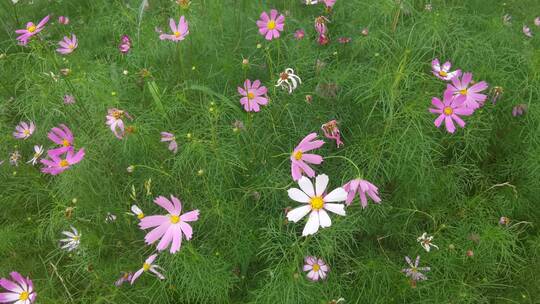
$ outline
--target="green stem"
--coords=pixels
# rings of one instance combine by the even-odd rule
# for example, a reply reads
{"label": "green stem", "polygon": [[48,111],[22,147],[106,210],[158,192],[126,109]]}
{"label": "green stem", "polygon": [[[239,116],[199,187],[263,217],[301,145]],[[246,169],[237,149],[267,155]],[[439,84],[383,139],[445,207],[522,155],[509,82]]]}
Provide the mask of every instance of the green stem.
{"label": "green stem", "polygon": [[173,176],[162,170],[154,168],[155,167],[151,167],[144,165],[132,165],[135,170],[137,167],[149,169],[160,173],[168,177],[173,178]]}
{"label": "green stem", "polygon": [[357,171],[359,177],[361,178],[362,176],[361,170],[359,168],[352,160],[344,156],[337,155],[335,156],[330,156],[324,157],[324,159],[328,159],[337,158],[346,160],[351,164],[354,166]]}

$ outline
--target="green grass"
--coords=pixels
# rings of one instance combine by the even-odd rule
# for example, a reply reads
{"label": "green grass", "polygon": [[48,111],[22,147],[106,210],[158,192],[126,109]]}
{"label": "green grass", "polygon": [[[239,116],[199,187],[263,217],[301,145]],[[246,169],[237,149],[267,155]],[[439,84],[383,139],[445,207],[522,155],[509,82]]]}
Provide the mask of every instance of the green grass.
{"label": "green grass", "polygon": [[[299,0],[194,0],[187,12],[170,0],[152,0],[139,21],[139,0],[20,1],[15,7],[7,0],[0,3],[0,103],[0,160],[7,160],[0,168],[0,278],[15,270],[32,278],[41,303],[324,303],[343,297],[347,303],[539,303],[540,249],[538,200],[540,191],[540,29],[531,22],[540,12],[540,2],[533,0],[433,0],[433,12],[424,11],[425,0],[403,0],[400,6],[393,0],[338,0],[329,25],[332,44],[322,47],[317,44],[312,22],[325,11],[322,6],[304,7]],[[285,224],[284,208],[297,206],[285,193],[292,184],[288,154],[303,137],[331,119],[338,119],[345,146],[337,150],[330,140],[318,153],[324,156],[346,156],[359,166],[365,178],[379,186],[384,203],[362,210],[357,200],[347,209],[347,217],[332,217],[333,225],[306,239],[300,235],[305,222]],[[163,212],[152,201],[155,196],[171,194],[181,197],[186,210],[201,209],[200,220],[194,223],[194,237],[174,256],[165,251],[157,258],[167,278],[164,282],[145,274],[132,286],[113,286],[121,271],[136,271],[156,247],[144,246],[144,235],[128,208],[135,202],[149,215]],[[441,97],[445,85],[430,74],[430,62],[434,58],[451,59],[456,67],[473,72],[476,79],[504,88],[503,97],[494,105],[489,102],[452,135],[433,126],[434,115],[427,112],[432,96]],[[87,149],[85,160],[59,176],[46,176],[24,162],[32,156],[34,143],[48,146],[47,131],[63,122],[75,132],[77,146]],[[254,115],[243,112],[236,89],[246,79],[259,79],[269,88],[270,104]],[[258,34],[255,23],[262,11],[274,8],[287,13],[285,36],[269,43]],[[115,138],[105,124],[107,108],[121,108],[134,116],[135,133],[121,141]],[[330,175],[330,187],[338,187],[356,175],[354,167],[342,159],[332,157],[315,169]],[[15,30],[50,13],[53,17],[40,37],[25,48],[16,45]],[[323,257],[332,268],[327,281],[312,283],[300,271],[306,254]],[[185,15],[191,28],[185,42],[159,41],[155,26],[168,31],[168,18]],[[428,279],[412,289],[402,272],[405,256],[421,255],[421,266],[431,266]],[[273,86],[280,71],[291,66],[304,82],[292,95]],[[84,234],[77,254],[60,250],[58,241],[71,224]],[[76,33],[80,45],[72,55],[60,56],[55,52],[57,40],[70,33]],[[15,140],[11,134],[20,120],[35,120],[38,131],[26,141]],[[176,133],[180,148],[175,156],[159,140],[161,130]],[[426,230],[441,249],[426,254],[415,239]],[[121,55],[116,48],[123,33],[129,35],[134,43],[129,55]],[[7,162],[8,154],[19,149],[24,161],[16,168]],[[510,115],[513,105],[528,104],[528,114],[517,118]],[[48,74],[64,68],[72,71],[55,82]],[[306,29],[306,39],[297,41],[291,36],[297,28]],[[63,105],[63,94],[73,94],[77,101],[75,105]],[[520,30],[527,23],[536,35],[530,40]],[[59,15],[69,16],[72,22],[65,27],[56,23]],[[498,225],[500,215],[513,220],[508,228]],[[503,25],[502,16],[507,13],[514,17],[511,26]],[[107,211],[118,216],[114,223],[104,223]],[[235,119],[245,123],[245,130],[233,131]],[[339,36],[353,37],[348,45],[336,43]],[[330,83],[338,88],[334,97],[327,89]],[[365,38],[359,31],[368,26],[371,33]],[[242,58],[249,58],[249,69],[242,68]],[[313,94],[313,104],[305,103],[306,94]],[[142,69],[150,71],[150,77],[139,76]],[[67,207],[73,208],[72,217],[65,216]],[[125,170],[130,165],[137,166],[132,174]],[[326,63],[317,69],[317,61]]]}

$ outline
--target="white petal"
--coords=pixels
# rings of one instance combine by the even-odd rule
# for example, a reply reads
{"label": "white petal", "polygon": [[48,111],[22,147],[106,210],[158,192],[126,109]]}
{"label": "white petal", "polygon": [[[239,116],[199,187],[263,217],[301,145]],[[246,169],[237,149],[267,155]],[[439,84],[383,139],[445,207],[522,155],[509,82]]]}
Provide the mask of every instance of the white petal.
{"label": "white petal", "polygon": [[339,215],[345,216],[346,214],[345,209],[343,204],[337,204],[329,203],[325,203],[324,205],[324,209],[325,209]]}
{"label": "white petal", "polygon": [[319,216],[320,226],[324,228],[332,226],[331,225],[331,220],[327,212],[323,209],[319,210]]}
{"label": "white petal", "polygon": [[300,207],[299,207],[292,210],[287,213],[287,218],[288,220],[293,222],[297,222],[310,212],[312,210],[310,205],[305,205]]}
{"label": "white petal", "polygon": [[319,212],[314,210],[315,211],[312,211],[308,220],[305,227],[304,227],[302,235],[306,236],[314,234],[318,231],[319,227]]}
{"label": "white petal", "polygon": [[326,189],[329,179],[327,175],[325,174],[321,174],[316,177],[316,185],[315,187],[317,196],[322,196],[322,195]]}
{"label": "white petal", "polygon": [[315,195],[313,185],[309,178],[303,176],[299,179],[298,183],[300,187],[300,189],[306,193],[309,197],[314,197]]}
{"label": "white petal", "polygon": [[335,189],[323,198],[324,201],[327,202],[338,202],[345,201],[347,197],[347,193],[348,194],[343,188],[340,187]]}
{"label": "white petal", "polygon": [[290,198],[295,201],[303,203],[307,203],[310,201],[310,197],[309,197],[303,192],[299,189],[295,188],[292,188],[288,190],[289,199]]}

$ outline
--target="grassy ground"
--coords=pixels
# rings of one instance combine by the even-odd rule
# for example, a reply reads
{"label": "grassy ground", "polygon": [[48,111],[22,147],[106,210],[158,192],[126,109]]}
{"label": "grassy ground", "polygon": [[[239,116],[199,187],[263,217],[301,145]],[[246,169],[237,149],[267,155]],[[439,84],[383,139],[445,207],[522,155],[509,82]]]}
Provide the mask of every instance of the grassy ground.
{"label": "grassy ground", "polygon": [[[324,12],[322,5],[307,7],[293,0],[194,0],[187,12],[171,1],[152,0],[140,19],[139,0],[20,1],[14,8],[10,1],[0,1],[0,83],[0,159],[7,161],[0,168],[0,278],[15,270],[33,279],[40,303],[325,303],[342,297],[349,303],[539,303],[540,239],[538,231],[540,182],[540,30],[531,22],[540,12],[540,2],[533,0],[433,0],[431,12],[424,10],[425,1],[338,0],[330,17],[331,45],[317,45],[312,20]],[[330,140],[318,153],[325,156],[346,156],[356,163],[366,178],[380,187],[383,202],[363,210],[356,200],[343,218],[333,217],[333,225],[310,238],[301,237],[303,223],[285,224],[284,208],[297,205],[286,196],[292,184],[288,154],[304,136],[331,119],[338,119],[345,146],[337,150]],[[176,254],[162,253],[158,259],[167,279],[162,282],[146,274],[132,286],[113,286],[121,271],[136,271],[154,248],[143,244],[144,233],[128,210],[134,201],[150,215],[162,212],[152,201],[155,196],[171,194],[181,197],[186,210],[201,209],[200,221],[194,223],[194,237]],[[453,60],[455,66],[474,73],[476,78],[504,88],[503,97],[494,105],[489,102],[467,120],[467,126],[452,135],[433,126],[434,115],[427,112],[432,96],[441,97],[445,84],[430,74],[430,61],[436,57]],[[54,178],[23,162],[16,168],[7,162],[8,154],[19,149],[24,161],[31,158],[33,144],[49,145],[45,134],[61,122],[69,125],[86,154],[84,161]],[[259,113],[248,114],[240,107],[237,89],[246,78],[261,80],[269,88],[270,104]],[[285,37],[267,43],[254,25],[262,11],[274,8],[287,13]],[[108,107],[122,108],[134,116],[135,133],[120,141],[114,137],[104,122]],[[331,188],[339,186],[357,175],[352,165],[334,157],[316,169],[329,175]],[[155,26],[168,31],[168,17],[187,16],[191,34],[180,44],[159,40]],[[17,45],[14,31],[30,21],[36,22],[49,13],[54,16],[41,35],[26,48]],[[322,256],[331,268],[327,281],[310,283],[301,270],[304,255]],[[402,272],[405,256],[422,256],[421,265],[432,267],[427,279],[413,289]],[[281,70],[292,67],[304,82],[292,95],[273,86]],[[72,224],[83,233],[78,253],[67,253],[57,246],[62,233]],[[76,33],[80,45],[72,55],[62,57],[55,52],[56,42],[69,33]],[[35,120],[38,131],[26,141],[16,140],[10,135],[20,120]],[[177,134],[180,150],[175,156],[159,140],[161,131]],[[415,239],[426,230],[441,249],[426,253]],[[128,55],[119,54],[117,46],[123,33],[130,35],[134,45]],[[528,112],[523,117],[512,117],[511,110],[518,103],[528,104]],[[296,29],[305,28],[307,38],[297,42],[292,35]],[[526,22],[537,35],[527,39],[521,29]],[[65,27],[56,22],[58,15],[70,16],[71,23]],[[74,94],[75,105],[63,105],[63,94]],[[508,227],[497,224],[501,215],[512,219]],[[335,42],[342,35],[353,38],[346,46]],[[54,80],[62,68],[72,69],[70,75]],[[115,222],[105,223],[107,211],[118,216]],[[243,121],[245,129],[233,130],[235,120]],[[505,25],[501,17],[512,14],[512,25]],[[249,69],[242,68],[242,58],[249,58]],[[306,94],[314,95],[312,104],[305,103]],[[366,26],[370,32],[366,38],[359,33]],[[133,174],[126,171],[129,165],[136,165]],[[150,75],[140,76],[144,68]]]}

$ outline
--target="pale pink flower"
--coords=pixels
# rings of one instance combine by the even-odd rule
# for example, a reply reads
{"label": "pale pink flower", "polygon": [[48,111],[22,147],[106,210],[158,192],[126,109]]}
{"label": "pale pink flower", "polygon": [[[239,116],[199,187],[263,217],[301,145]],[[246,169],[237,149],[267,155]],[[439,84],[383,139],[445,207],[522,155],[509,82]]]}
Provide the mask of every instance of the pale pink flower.
{"label": "pale pink flower", "polygon": [[352,38],[348,37],[340,37],[339,39],[338,37],[338,42],[342,44],[349,44],[347,43],[351,42]]}
{"label": "pale pink flower", "polygon": [[330,8],[334,6],[336,2],[336,0],[323,0],[323,1],[326,6],[326,7]]}
{"label": "pale pink flower", "polygon": [[378,188],[374,185],[368,181],[358,178],[350,181],[343,186],[343,187],[347,194],[346,204],[350,205],[357,193],[358,193],[362,207],[362,208],[366,208],[368,204],[367,196],[369,196],[376,204],[381,202],[380,196],[379,198]]}
{"label": "pale pink flower", "polygon": [[430,271],[430,267],[419,267],[419,264],[420,256],[418,256],[413,264],[412,260],[407,256],[406,255],[405,259],[410,268],[402,269],[402,272],[408,277],[415,283],[419,281],[427,280],[427,277],[421,272],[425,272]]}
{"label": "pale pink flower", "polygon": [[63,100],[64,104],[74,104],[75,102],[75,97],[72,95],[64,95]]}
{"label": "pale pink flower", "polygon": [[531,29],[526,25],[523,25],[522,32],[523,30],[523,32],[527,37],[532,38],[533,36]]}
{"label": "pale pink flower", "polygon": [[128,112],[114,108],[110,108],[112,109],[108,109],[108,113],[106,116],[106,123],[110,128],[113,133],[118,139],[122,139],[124,137],[125,133],[125,127],[123,119],[125,117],[131,120],[132,120],[132,118],[129,114]]}
{"label": "pale pink flower", "polygon": [[66,16],[59,16],[58,21],[61,24],[65,25],[69,24],[70,21],[68,17]]}
{"label": "pale pink flower", "polygon": [[175,136],[171,133],[165,132],[161,132],[161,142],[169,142],[169,144],[168,149],[174,153],[177,153],[178,149],[178,147]]}
{"label": "pale pink flower", "polygon": [[539,27],[540,27],[540,17],[536,17],[534,20],[534,24]]}
{"label": "pale pink flower", "polygon": [[132,285],[143,272],[150,272],[157,276],[160,280],[162,280],[166,278],[157,270],[161,270],[163,269],[159,266],[154,264],[154,262],[157,256],[157,254],[153,254],[145,260],[141,269],[140,269],[133,274],[131,278],[130,282]]}
{"label": "pale pink flower", "polygon": [[308,256],[304,259],[305,263],[303,267],[303,272],[308,272],[307,274],[307,278],[313,281],[316,281],[325,279],[329,270],[329,268],[323,260],[319,258],[312,256]]}
{"label": "pale pink flower", "polygon": [[447,61],[441,66],[438,58],[435,58],[432,62],[432,73],[438,78],[442,80],[449,81],[453,78],[457,76],[459,77],[461,74],[461,70],[452,71],[452,73],[450,70],[452,65],[450,61]]}
{"label": "pale pink flower", "polygon": [[56,51],[61,54],[66,55],[72,53],[78,46],[78,42],[76,37],[73,33],[70,39],[66,36],[64,36],[63,40],[57,43],[61,46]]}
{"label": "pale pink flower", "polygon": [[13,136],[17,139],[21,139],[25,140],[27,139],[35,132],[36,128],[34,122],[30,121],[28,123],[23,121],[22,121],[15,127],[15,131],[13,132]]}
{"label": "pale pink flower", "polygon": [[175,253],[181,248],[182,236],[183,234],[188,241],[192,238],[193,231],[188,222],[198,221],[199,210],[194,210],[181,215],[181,203],[179,199],[171,195],[171,201],[162,196],[157,197],[154,202],[169,212],[169,215],[158,215],[146,216],[142,218],[139,224],[141,229],[147,229],[156,227],[145,236],[145,240],[147,244],[152,244],[161,239],[157,246],[157,250],[160,251],[167,249],[170,244],[170,253]]}
{"label": "pale pink flower", "polygon": [[476,83],[469,87],[472,82],[472,73],[467,72],[466,74],[465,72],[460,80],[458,76],[451,79],[451,83],[447,85],[447,91],[451,91],[453,95],[459,96],[457,95],[465,96],[466,98],[463,104],[468,108],[475,110],[480,107],[484,105],[485,100],[487,99],[487,95],[479,93],[488,88],[488,84],[484,81]]}
{"label": "pale pink flower", "polygon": [[184,40],[185,38],[189,33],[189,28],[188,23],[184,16],[180,16],[179,20],[177,25],[171,17],[169,23],[172,34],[162,34],[158,37],[162,40],[170,40],[176,42]]}
{"label": "pale pink flower", "polygon": [[78,163],[84,158],[85,152],[83,147],[80,150],[76,152],[72,149],[68,150],[64,155],[57,154],[50,151],[48,151],[48,155],[51,159],[42,159],[40,162],[45,165],[40,171],[44,173],[53,175],[57,175],[63,172],[68,169],[73,165]]}
{"label": "pale pink flower", "polygon": [[268,105],[267,89],[265,86],[261,86],[261,82],[259,80],[255,80],[252,84],[251,80],[247,79],[244,83],[244,87],[238,87],[238,92],[243,96],[240,100],[240,102],[243,106],[246,112],[259,112],[261,105]]}
{"label": "pale pink flower", "polygon": [[264,36],[266,40],[271,40],[280,37],[280,32],[284,30],[284,24],[285,18],[283,15],[279,14],[277,10],[273,9],[270,12],[270,16],[265,12],[261,12],[260,19],[256,22],[259,29],[259,33]]}
{"label": "pale pink flower", "polygon": [[472,108],[466,107],[464,103],[466,98],[464,95],[454,96],[451,90],[447,90],[444,94],[443,101],[435,97],[432,98],[432,105],[436,107],[428,109],[432,113],[439,114],[434,123],[436,127],[440,127],[443,121],[445,122],[445,126],[447,131],[451,133],[454,133],[456,129],[454,125],[454,120],[462,129],[465,125],[465,122],[457,115],[462,115],[467,116],[472,115],[474,111]]}
{"label": "pale pink flower", "polygon": [[320,164],[323,162],[323,158],[319,155],[305,153],[315,149],[317,149],[324,145],[324,141],[320,140],[313,140],[317,137],[317,133],[311,133],[304,138],[295,148],[292,153],[290,157],[291,163],[291,174],[294,181],[299,180],[304,174],[310,177],[315,177],[315,171],[307,164]]}
{"label": "pale pink flower", "polygon": [[344,144],[341,140],[340,131],[338,127],[338,124],[336,120],[332,120],[322,125],[321,128],[323,131],[326,138],[335,140],[338,148]]}
{"label": "pale pink flower", "polygon": [[25,304],[30,304],[35,302],[37,294],[34,290],[33,282],[28,277],[24,278],[20,273],[14,271],[10,273],[11,280],[4,278],[0,278],[0,286],[7,292],[0,293],[0,303]]}
{"label": "pale pink flower", "polygon": [[25,29],[21,29],[14,31],[21,36],[16,37],[20,44],[25,45],[26,45],[29,39],[33,36],[37,34],[42,31],[45,25],[49,20],[50,16],[48,15],[45,17],[36,25],[32,22],[28,22]]}

